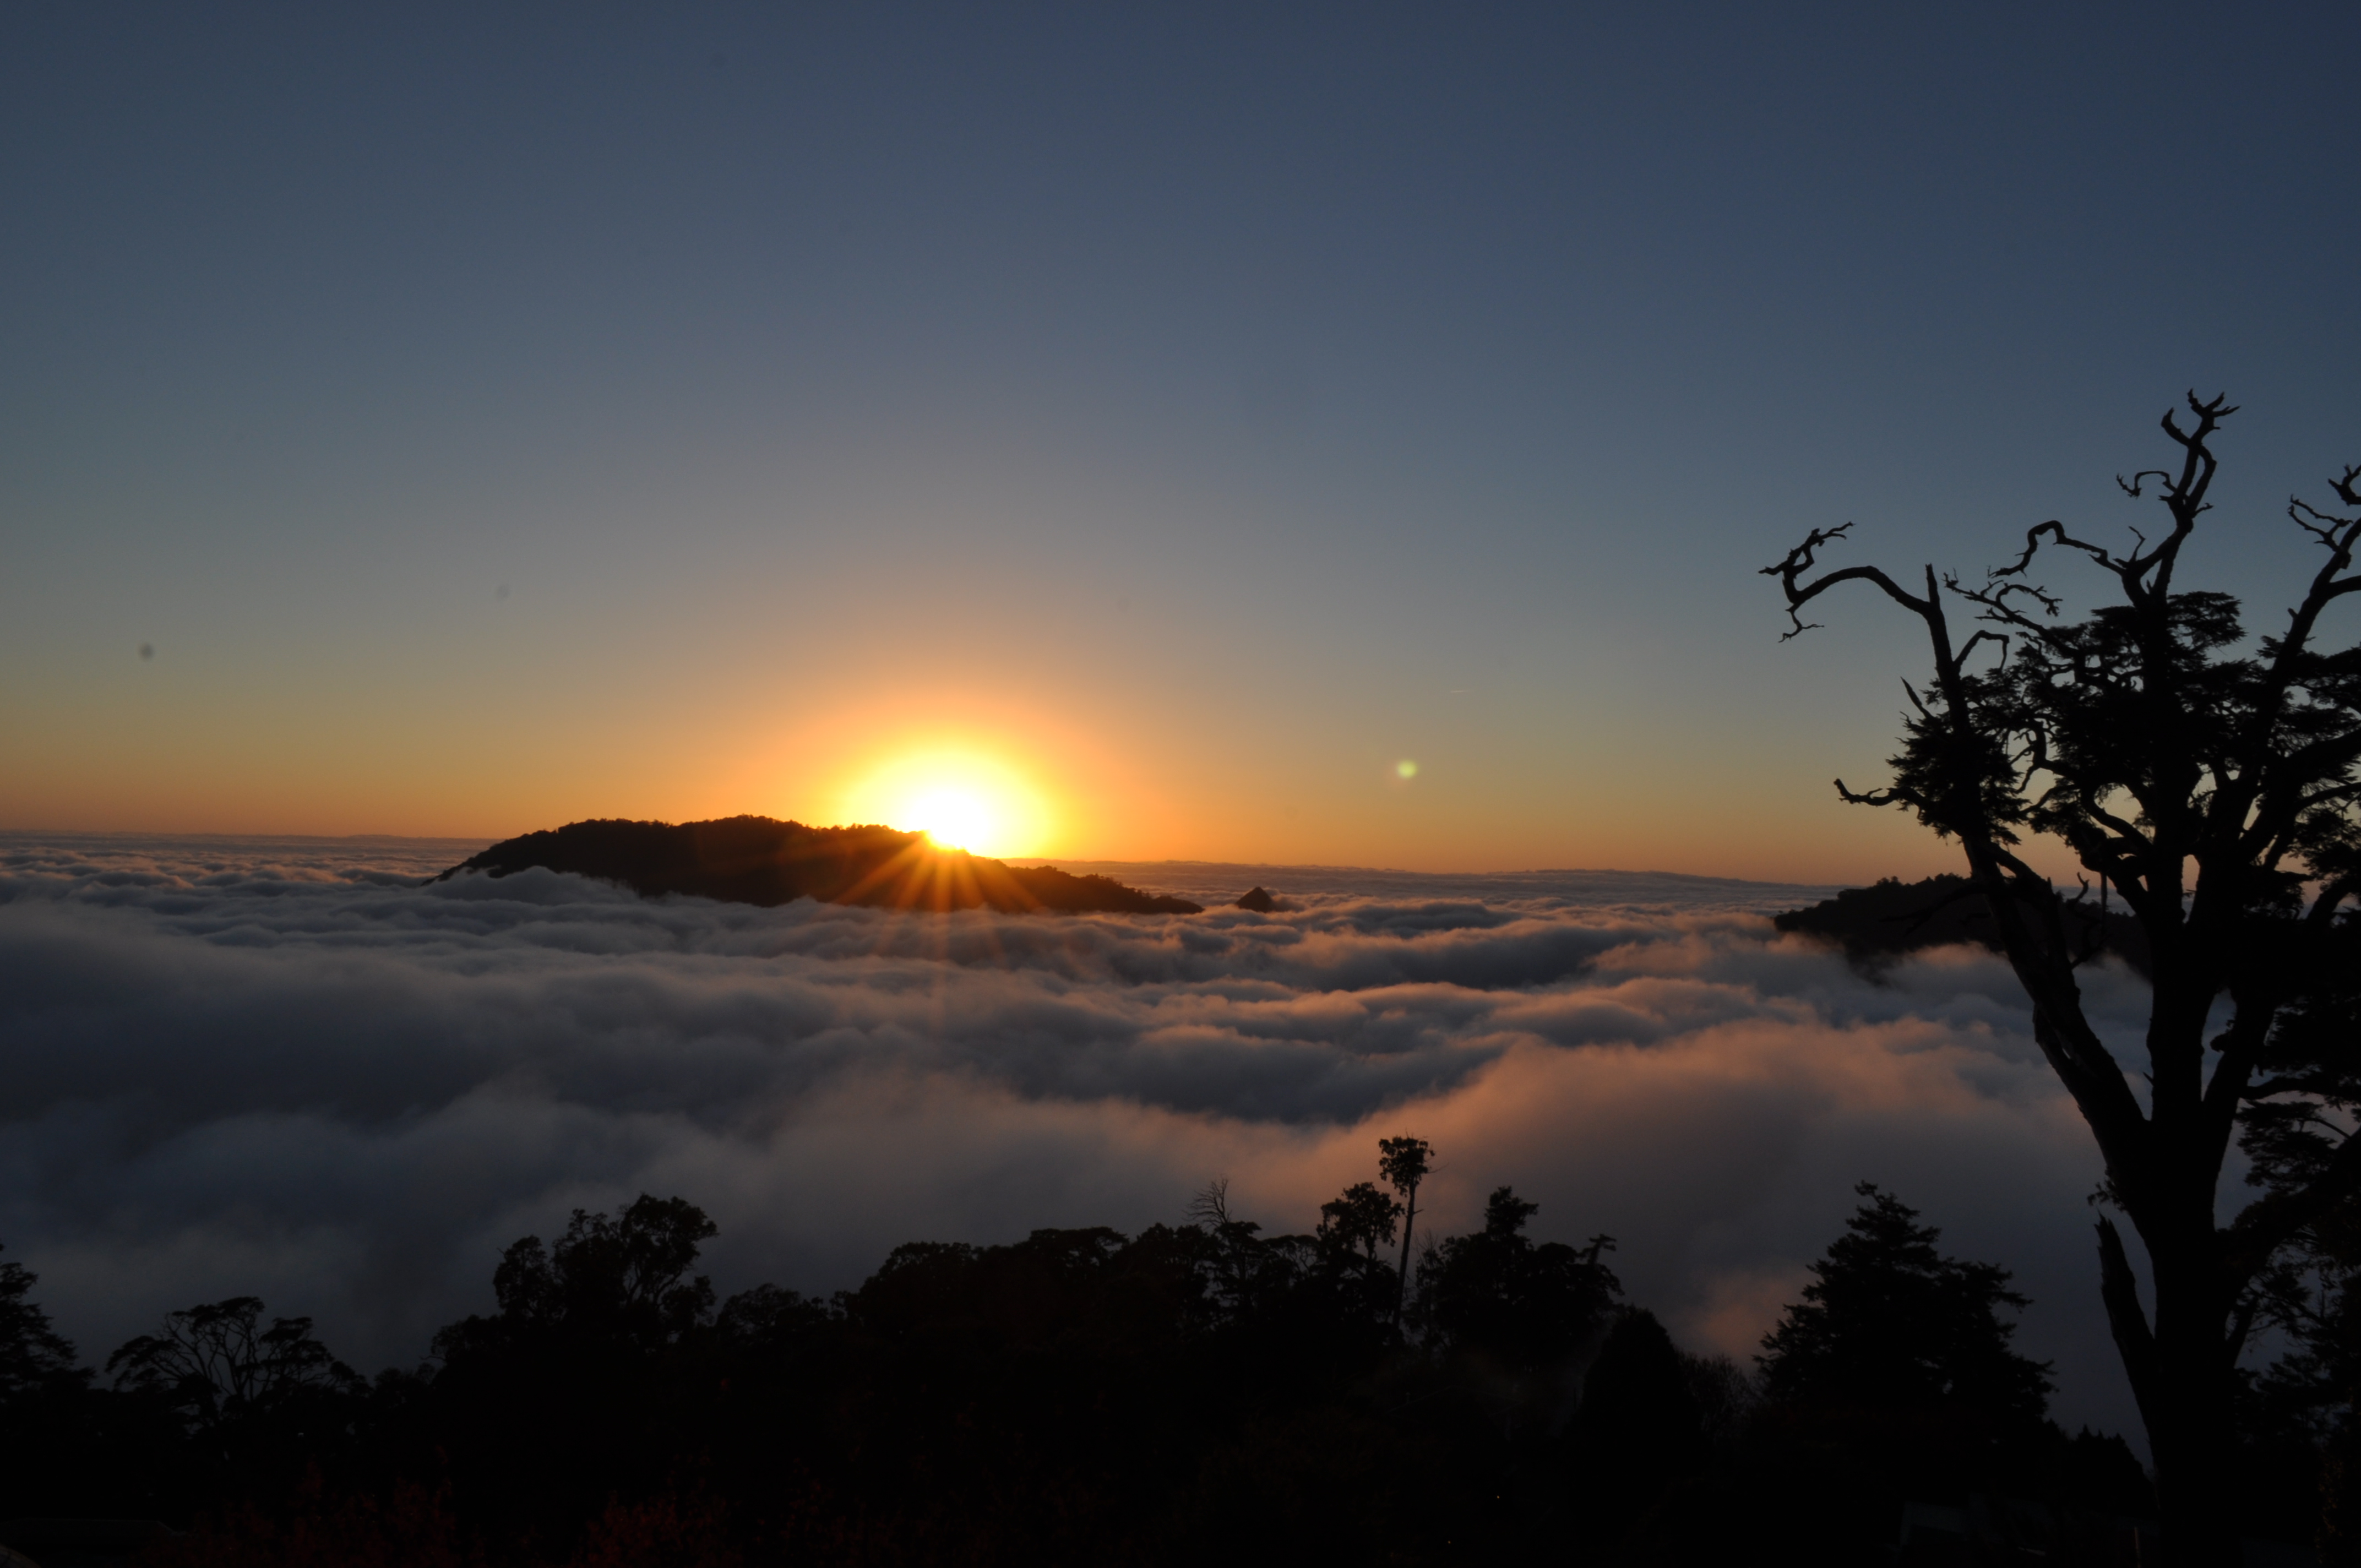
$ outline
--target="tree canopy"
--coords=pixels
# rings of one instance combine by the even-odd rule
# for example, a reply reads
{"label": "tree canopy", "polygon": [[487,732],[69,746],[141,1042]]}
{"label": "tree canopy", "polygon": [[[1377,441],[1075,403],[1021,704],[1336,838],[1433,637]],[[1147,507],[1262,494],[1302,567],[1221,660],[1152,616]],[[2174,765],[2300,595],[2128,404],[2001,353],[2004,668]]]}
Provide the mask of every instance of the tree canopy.
{"label": "tree canopy", "polygon": [[[719,1300],[697,1267],[715,1223],[686,1199],[644,1195],[609,1212],[577,1212],[553,1244],[522,1236],[490,1271],[498,1310],[444,1329],[438,1362],[361,1382],[295,1318],[270,1318],[252,1296],[180,1311],[112,1356],[117,1386],[93,1387],[30,1300],[28,1270],[0,1277],[42,1373],[35,1388],[0,1387],[0,1521],[36,1511],[160,1518],[191,1532],[147,1550],[150,1568],[379,1568],[391,1563],[487,1568],[611,1568],[612,1564],[1183,1563],[1217,1556],[1413,1563],[1734,1561],[1799,1544],[1832,1563],[1884,1561],[1903,1501],[2004,1486],[2107,1534],[2123,1493],[2092,1486],[2092,1464],[2131,1466],[2121,1446],[2026,1420],[1969,1453],[1902,1427],[1798,1426],[1811,1391],[1771,1400],[1729,1359],[1686,1353],[1663,1321],[1625,1300],[1599,1235],[1580,1246],[1534,1236],[1538,1206],[1496,1187],[1478,1229],[1432,1238],[1401,1332],[1378,1187],[1357,1181],[1322,1209],[1323,1234],[1267,1234],[1214,1180],[1177,1224],[1038,1229],[1006,1244],[920,1241],[895,1247],[857,1288],[823,1298],[764,1284]],[[1873,1203],[1833,1250],[1803,1324],[1843,1317],[1856,1277],[1887,1274],[1877,1332],[1927,1364],[1956,1370],[2007,1339],[1960,1302],[2012,1300],[1999,1270],[1943,1258],[1906,1208]]]}
{"label": "tree canopy", "polygon": [[2046,1412],[2049,1367],[2018,1354],[2010,1347],[2016,1325],[2000,1316],[2002,1308],[2022,1310],[2031,1303],[2009,1286],[2010,1273],[1997,1266],[1948,1257],[1937,1251],[1939,1231],[1918,1223],[1918,1212],[1870,1182],[1856,1189],[1864,1201],[1821,1260],[1810,1265],[1812,1281],[1764,1342],[1765,1392],[1774,1399],[1802,1404],[1873,1409],[1951,1406],[2009,1420],[2037,1421]]}
{"label": "tree canopy", "polygon": [[1620,1281],[1598,1259],[1613,1239],[1598,1235],[1582,1251],[1562,1243],[1535,1243],[1522,1233],[1539,1208],[1503,1186],[1490,1193],[1481,1231],[1442,1240],[1421,1264],[1418,1275],[1422,1325],[1442,1349],[1488,1357],[1511,1371],[1529,1374],[1571,1355],[1593,1332],[1606,1326],[1621,1294]]}
{"label": "tree canopy", "polygon": [[357,1391],[362,1380],[314,1336],[310,1317],[274,1318],[268,1328],[260,1327],[265,1304],[255,1297],[237,1297],[168,1313],[159,1333],[136,1337],[110,1354],[106,1365],[117,1387],[159,1395],[199,1429],[216,1429],[247,1418],[267,1416],[306,1394]]}

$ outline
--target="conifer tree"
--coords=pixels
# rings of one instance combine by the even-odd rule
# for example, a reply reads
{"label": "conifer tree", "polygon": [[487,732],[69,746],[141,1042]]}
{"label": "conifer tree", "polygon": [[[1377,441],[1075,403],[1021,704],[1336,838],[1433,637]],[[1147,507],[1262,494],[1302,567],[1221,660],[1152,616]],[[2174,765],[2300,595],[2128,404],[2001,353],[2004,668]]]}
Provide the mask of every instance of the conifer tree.
{"label": "conifer tree", "polygon": [[1767,1394],[1777,1402],[1864,1409],[1946,1406],[2006,1420],[2038,1421],[2045,1414],[2049,1367],[2016,1354],[2010,1345],[2016,1326],[1999,1316],[2002,1307],[2023,1309],[2029,1299],[2008,1287],[2010,1274],[1997,1266],[1942,1256],[1938,1229],[1919,1223],[1917,1212],[1870,1182],[1855,1189],[1865,1201],[1821,1260],[1809,1266],[1814,1278],[1763,1343]]}

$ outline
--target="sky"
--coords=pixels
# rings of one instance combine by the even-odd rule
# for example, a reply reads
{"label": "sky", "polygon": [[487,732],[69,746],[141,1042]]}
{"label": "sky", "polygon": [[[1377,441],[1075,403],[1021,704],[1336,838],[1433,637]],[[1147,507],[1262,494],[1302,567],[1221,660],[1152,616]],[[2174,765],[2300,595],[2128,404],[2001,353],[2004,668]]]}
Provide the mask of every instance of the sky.
{"label": "sky", "polygon": [[1460,872],[1570,865],[1829,883],[1948,868],[1952,857],[1906,818],[1839,805],[1828,780],[1873,781],[1923,653],[1896,611],[1867,597],[1828,606],[1827,630],[1787,644],[1769,565],[1811,527],[1856,521],[1841,559],[1984,569],[2047,517],[2104,535],[2151,514],[2113,481],[2168,455],[2154,421],[2191,387],[2240,402],[2192,573],[2274,611],[2310,561],[2282,503],[2361,455],[2360,102],[2349,89],[2361,18],[2350,6],[138,6],[22,4],[0,27],[0,826],[24,829],[502,837],[586,817],[873,818],[971,786],[998,807],[976,847],[1012,854],[1370,865]]}

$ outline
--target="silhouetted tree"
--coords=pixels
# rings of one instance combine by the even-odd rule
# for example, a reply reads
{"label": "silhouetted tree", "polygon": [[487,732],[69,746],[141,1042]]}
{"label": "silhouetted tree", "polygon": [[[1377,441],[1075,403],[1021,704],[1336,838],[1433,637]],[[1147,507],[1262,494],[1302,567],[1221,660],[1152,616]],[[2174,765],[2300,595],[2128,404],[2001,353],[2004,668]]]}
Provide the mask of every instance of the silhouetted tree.
{"label": "silhouetted tree", "polygon": [[[88,1477],[99,1425],[91,1372],[78,1365],[74,1348],[54,1327],[47,1311],[29,1297],[38,1277],[17,1263],[0,1263],[0,1519],[20,1513],[59,1511],[78,1506],[88,1490]],[[169,1428],[158,1434],[168,1447],[179,1435]]]}
{"label": "silhouetted tree", "polygon": [[[2028,530],[2020,556],[1972,586],[1927,566],[1918,593],[1871,565],[1814,573],[1817,555],[1852,526],[1817,530],[1764,573],[1781,581],[1796,636],[1803,606],[1845,582],[1868,582],[1924,623],[1935,663],[1934,685],[1912,697],[1891,785],[1842,799],[1905,807],[1960,847],[2007,958],[2033,1005],[2035,1039],[2090,1124],[2107,1166],[2106,1195],[2140,1232],[2152,1266],[2155,1313],[2145,1311],[2129,1258],[2111,1221],[2098,1223],[2102,1296],[2152,1444],[2168,1536],[2180,1562],[2231,1563],[2237,1551],[2227,1499],[2237,1363],[2260,1303],[2254,1287],[2281,1248],[2361,1188],[2361,1141],[2346,1141],[2298,1182],[2268,1191],[2225,1227],[2214,1219],[2219,1171],[2243,1110],[2266,1098],[2307,1091],[2264,1075],[2281,1014],[2301,990],[2304,952],[2360,886],[2361,649],[2320,649],[2321,618],[2361,583],[2353,568],[2361,521],[2291,500],[2289,514],[2327,554],[2278,631],[2248,648],[2233,597],[2178,587],[2180,554],[2210,505],[2215,433],[2233,409],[2191,396],[2187,429],[2169,411],[2161,427],[2180,450],[2175,466],[2119,481],[2132,497],[2156,479],[2169,527],[2122,553],[2077,538],[2056,520]],[[2059,839],[2101,887],[2122,895],[2144,933],[2154,976],[2143,1100],[2084,1012],[2075,970],[2092,953],[2096,910],[2061,897],[2019,852],[2026,832]],[[2122,597],[2076,624],[2057,624],[2061,600],[2028,576],[2045,543],[2096,565]],[[2339,503],[2361,510],[2361,466],[2331,483]],[[2209,1041],[2208,1014],[2224,992],[2235,1007],[2229,1027]],[[1983,624],[1956,641],[1948,622],[1953,606]]]}
{"label": "silhouetted tree", "polygon": [[1494,1190],[1488,1202],[1483,1231],[1442,1240],[1422,1262],[1420,1269],[1420,1316],[1430,1338],[1445,1351],[1482,1355],[1513,1375],[1525,1376],[1568,1357],[1608,1318],[1620,1293],[1620,1282],[1598,1259],[1613,1239],[1598,1235],[1583,1251],[1557,1243],[1536,1244],[1521,1233],[1539,1205],[1520,1199],[1505,1185]]}
{"label": "silhouetted tree", "polygon": [[1431,1170],[1432,1147],[1425,1140],[1405,1135],[1379,1140],[1381,1173],[1396,1192],[1402,1194],[1402,1248],[1393,1319],[1394,1325],[1399,1328],[1410,1277],[1410,1257],[1414,1228],[1418,1189]]}
{"label": "silhouetted tree", "polygon": [[566,1233],[547,1249],[537,1236],[524,1237],[506,1250],[493,1281],[501,1313],[520,1324],[560,1330],[578,1337],[620,1337],[649,1347],[673,1342],[711,1315],[716,1296],[708,1278],[686,1277],[703,1244],[719,1231],[703,1211],[677,1197],[660,1200],[644,1193],[615,1216],[574,1211]]}
{"label": "silhouetted tree", "polygon": [[55,1331],[46,1311],[27,1298],[38,1277],[16,1262],[0,1262],[0,1404],[63,1378],[88,1376],[78,1372],[73,1345]]}
{"label": "silhouetted tree", "polygon": [[[1301,1290],[1324,1294],[1320,1306],[1306,1310],[1331,1312],[1345,1322],[1356,1342],[1370,1327],[1391,1332],[1392,1312],[1400,1296],[1399,1277],[1379,1250],[1393,1240],[1401,1205],[1371,1182],[1356,1182],[1322,1207],[1320,1224],[1309,1239],[1308,1274]],[[1294,1249],[1298,1238],[1275,1238],[1275,1245]]]}
{"label": "silhouetted tree", "polygon": [[1397,1220],[1404,1212],[1403,1205],[1380,1191],[1373,1183],[1364,1181],[1351,1185],[1336,1199],[1322,1205],[1322,1218],[1315,1235],[1324,1246],[1346,1253],[1356,1252],[1374,1262],[1378,1245],[1392,1242]]}
{"label": "silhouetted tree", "polygon": [[236,1297],[168,1313],[158,1333],[137,1337],[116,1349],[105,1362],[115,1390],[95,1399],[88,1414],[115,1459],[135,1474],[141,1513],[236,1500],[265,1502],[284,1495],[312,1464],[345,1448],[365,1407],[366,1383],[314,1337],[310,1318],[267,1318],[260,1299]]}
{"label": "silhouetted tree", "polygon": [[1229,1208],[1227,1178],[1214,1179],[1192,1197],[1185,1215],[1207,1245],[1196,1250],[1197,1266],[1209,1288],[1211,1299],[1225,1316],[1235,1318],[1249,1312],[1271,1293],[1292,1285],[1295,1269],[1290,1248],[1261,1240],[1259,1223],[1238,1218]]}
{"label": "silhouetted tree", "polygon": [[257,1297],[238,1297],[169,1313],[159,1334],[136,1337],[113,1352],[105,1365],[117,1387],[160,1394],[196,1429],[212,1430],[245,1417],[267,1414],[306,1393],[359,1394],[365,1382],[313,1336],[311,1318],[274,1318],[269,1329],[259,1327],[265,1304]]}
{"label": "silhouetted tree", "polygon": [[1814,1278],[1763,1342],[1766,1392],[1775,1401],[1865,1409],[1949,1406],[2019,1423],[2038,1422],[2046,1409],[2048,1366],[2015,1354],[2009,1346],[2016,1327],[1998,1315],[2002,1306],[2022,1310],[2029,1300],[2008,1287],[2009,1272],[1993,1265],[1961,1261],[1938,1253],[1938,1230],[1918,1223],[1917,1212],[1865,1181],[1855,1189],[1865,1200],[1821,1260],[1809,1266]]}
{"label": "silhouetted tree", "polygon": [[718,1231],[703,1211],[684,1200],[643,1194],[613,1214],[576,1211],[554,1245],[529,1234],[506,1248],[493,1277],[499,1312],[447,1325],[433,1340],[443,1365],[433,1382],[433,1415],[461,1489],[495,1510],[497,1530],[526,1534],[570,1529],[594,1500],[617,1492],[642,1494],[661,1482],[681,1443],[676,1377],[688,1343],[713,1317],[715,1292],[707,1277],[691,1275],[702,1244]]}

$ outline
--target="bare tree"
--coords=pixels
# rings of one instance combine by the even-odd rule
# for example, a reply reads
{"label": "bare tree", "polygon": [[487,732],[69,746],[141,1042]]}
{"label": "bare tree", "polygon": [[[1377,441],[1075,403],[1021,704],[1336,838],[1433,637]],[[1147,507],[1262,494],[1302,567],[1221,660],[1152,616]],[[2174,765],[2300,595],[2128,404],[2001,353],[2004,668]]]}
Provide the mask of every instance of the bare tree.
{"label": "bare tree", "polygon": [[[1796,636],[1804,607],[1834,587],[1865,581],[1924,622],[1935,663],[1932,687],[1915,688],[1892,784],[1862,794],[1836,784],[1847,802],[1904,807],[1960,847],[2032,1010],[2037,1044],[2087,1120],[2106,1164],[2104,1196],[2138,1231],[2152,1266],[2152,1314],[2114,1223],[2098,1222],[2102,1297],[2151,1442],[2170,1550],[2177,1563],[2235,1563],[2238,1550],[2225,1491],[2235,1370],[2257,1309],[2256,1284],[2276,1253],[2361,1188],[2361,1140],[2346,1140],[2301,1188],[2275,1190],[2219,1225],[2216,1191],[2228,1143],[2249,1109],[2305,1089],[2268,1070],[2279,1020],[2310,982],[2306,966],[2360,885],[2361,646],[2324,653],[2315,644],[2323,613],[2361,585],[2353,566],[2361,521],[2291,500],[2289,514],[2327,554],[2279,630],[2249,645],[2233,597],[2176,586],[2180,553],[2209,506],[2215,433],[2233,408],[2190,395],[2188,427],[2169,411],[2161,427],[2180,450],[2175,466],[2117,480],[2136,499],[2153,480],[2170,524],[2153,543],[2134,529],[2127,552],[2085,542],[2055,520],[2028,530],[2021,554],[1972,587],[1927,566],[1917,592],[1872,565],[1818,571],[1817,555],[1853,526],[1817,530],[1763,574],[1780,580]],[[2062,840],[2105,898],[2120,894],[2146,933],[2153,963],[2144,1099],[2085,1015],[2075,972],[2097,948],[2086,895],[2066,899],[2019,852],[2027,832]],[[2113,579],[2117,597],[2077,624],[2059,625],[2061,599],[2030,576],[2043,551],[2067,551]],[[2330,484],[2344,507],[2361,508],[2361,466]],[[2234,1008],[2227,1027],[2208,1040],[2208,1014],[2224,994]],[[1974,629],[1956,642],[1946,613],[1959,606]]]}

